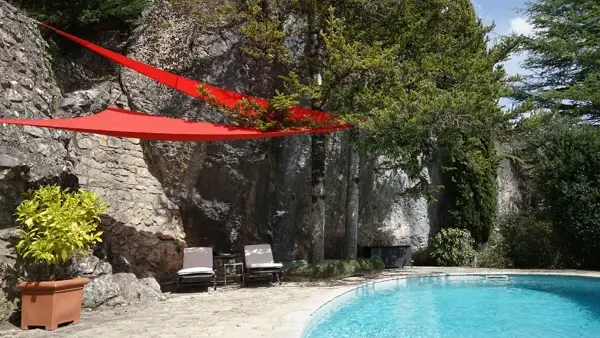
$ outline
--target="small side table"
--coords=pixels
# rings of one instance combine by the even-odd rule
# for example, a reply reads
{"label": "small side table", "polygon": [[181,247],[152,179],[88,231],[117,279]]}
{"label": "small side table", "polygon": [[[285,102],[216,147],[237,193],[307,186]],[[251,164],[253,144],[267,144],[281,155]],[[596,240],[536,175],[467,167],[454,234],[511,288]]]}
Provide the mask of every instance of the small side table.
{"label": "small side table", "polygon": [[[244,283],[244,268],[243,263],[239,262],[240,263],[227,263],[223,264],[224,272],[224,286],[226,286],[227,276],[234,277],[241,277],[242,286]],[[230,267],[233,271],[233,273],[228,273],[228,267]],[[242,270],[238,273],[238,267]]]}

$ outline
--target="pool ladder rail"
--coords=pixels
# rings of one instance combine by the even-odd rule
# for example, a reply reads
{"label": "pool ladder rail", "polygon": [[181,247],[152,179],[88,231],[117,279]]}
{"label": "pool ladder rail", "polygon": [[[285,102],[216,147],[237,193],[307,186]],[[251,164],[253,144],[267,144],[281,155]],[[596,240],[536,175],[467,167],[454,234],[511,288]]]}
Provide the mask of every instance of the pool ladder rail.
{"label": "pool ladder rail", "polygon": [[485,276],[486,280],[507,280],[510,278],[506,275],[495,274],[493,275],[487,275]]}

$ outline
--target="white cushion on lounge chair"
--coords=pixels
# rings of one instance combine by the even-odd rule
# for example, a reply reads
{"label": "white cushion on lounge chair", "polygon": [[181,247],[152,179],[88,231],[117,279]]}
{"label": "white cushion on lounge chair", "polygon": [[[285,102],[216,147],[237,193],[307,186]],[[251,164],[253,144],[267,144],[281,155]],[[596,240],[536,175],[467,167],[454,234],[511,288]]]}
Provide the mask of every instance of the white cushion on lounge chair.
{"label": "white cushion on lounge chair", "polygon": [[213,269],[206,267],[191,267],[193,268],[188,268],[182,269],[178,271],[178,275],[182,275],[201,274],[214,274],[214,273]]}
{"label": "white cushion on lounge chair", "polygon": [[253,264],[249,264],[249,268],[283,268],[283,267],[282,263],[251,263]]}
{"label": "white cushion on lounge chair", "polygon": [[273,257],[271,246],[268,244],[259,244],[257,245],[247,245],[244,247],[245,259],[246,266],[249,268],[281,268],[283,267],[281,263],[275,263]]}

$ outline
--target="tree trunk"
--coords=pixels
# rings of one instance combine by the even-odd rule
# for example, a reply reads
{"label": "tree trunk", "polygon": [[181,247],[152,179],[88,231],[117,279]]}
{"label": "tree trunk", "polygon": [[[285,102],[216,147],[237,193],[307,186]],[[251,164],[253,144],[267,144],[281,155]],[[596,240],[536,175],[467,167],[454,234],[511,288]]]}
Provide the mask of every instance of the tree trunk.
{"label": "tree trunk", "polygon": [[[346,208],[345,229],[345,243],[346,245],[345,258],[350,259],[357,259],[357,238],[358,228],[360,187],[360,171],[359,167],[360,161],[359,155],[353,143],[351,134],[349,138],[348,153],[348,163],[347,186]],[[353,133],[354,131],[349,132]]]}
{"label": "tree trunk", "polygon": [[[320,134],[311,134],[311,185],[312,193],[310,221],[310,226],[312,226],[312,240],[310,261],[314,264],[318,264],[324,262],[325,250],[325,211],[326,207],[325,194],[325,168],[326,146],[327,136]],[[306,43],[304,52],[307,59],[307,76],[313,80],[318,71],[319,31],[317,8],[317,3],[314,1],[306,2],[306,11],[308,27],[306,33]],[[310,103],[311,109],[320,108],[319,103],[313,98]]]}
{"label": "tree trunk", "polygon": [[325,237],[325,210],[326,206],[325,199],[325,168],[326,146],[326,136],[322,134],[311,134],[311,141],[312,145],[311,154],[311,176],[312,198],[310,223],[313,227],[312,240],[312,246],[311,263],[318,264],[324,262],[325,245],[324,241]]}

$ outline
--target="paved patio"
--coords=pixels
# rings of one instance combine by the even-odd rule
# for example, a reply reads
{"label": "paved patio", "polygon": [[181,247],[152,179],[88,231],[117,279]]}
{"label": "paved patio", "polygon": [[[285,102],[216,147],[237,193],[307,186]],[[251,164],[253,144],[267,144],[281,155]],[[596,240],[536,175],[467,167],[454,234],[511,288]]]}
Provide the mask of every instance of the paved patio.
{"label": "paved patio", "polygon": [[241,337],[245,338],[282,336],[281,327],[290,326],[290,320],[298,322],[297,314],[306,313],[306,304],[323,304],[331,294],[345,290],[350,286],[372,281],[410,275],[492,273],[528,273],[565,274],[600,277],[600,272],[579,271],[527,270],[502,270],[455,268],[421,267],[385,271],[378,275],[367,278],[347,278],[339,281],[319,282],[286,282],[281,286],[264,286],[245,288],[230,286],[207,292],[194,292],[178,294],[169,294],[166,301],[148,304],[86,312],[82,313],[81,324],[66,326],[53,331],[33,330],[25,331],[6,323],[0,324],[0,337],[101,337],[105,338],[146,337]]}

